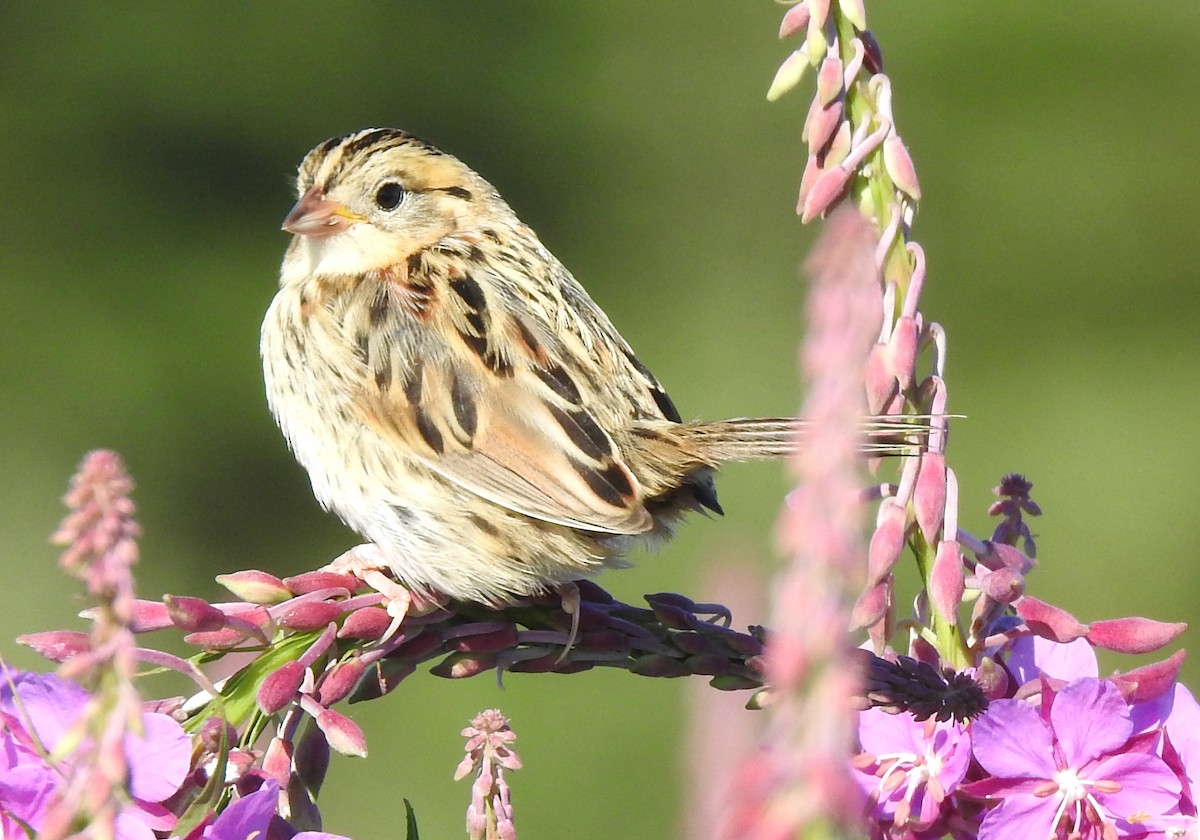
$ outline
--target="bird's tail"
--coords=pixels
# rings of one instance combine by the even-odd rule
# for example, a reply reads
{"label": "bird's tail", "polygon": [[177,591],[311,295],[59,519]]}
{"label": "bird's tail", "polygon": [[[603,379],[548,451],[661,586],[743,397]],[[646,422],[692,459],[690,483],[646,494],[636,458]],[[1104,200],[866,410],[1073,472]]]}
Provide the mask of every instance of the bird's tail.
{"label": "bird's tail", "polygon": [[[681,430],[688,441],[705,459],[716,462],[758,460],[788,457],[804,445],[811,422],[803,418],[735,418],[721,421],[688,423]],[[926,444],[933,427],[930,421],[936,418],[927,415],[864,416],[861,428],[863,454],[870,457],[917,455]]]}

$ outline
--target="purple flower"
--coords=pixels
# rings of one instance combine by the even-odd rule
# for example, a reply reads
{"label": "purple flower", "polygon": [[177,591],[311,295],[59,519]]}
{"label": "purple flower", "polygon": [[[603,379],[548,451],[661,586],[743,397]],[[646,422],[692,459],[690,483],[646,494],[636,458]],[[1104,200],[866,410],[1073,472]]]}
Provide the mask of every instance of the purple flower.
{"label": "purple flower", "polygon": [[1006,658],[1006,663],[1017,687],[1044,676],[1067,681],[1088,677],[1098,677],[1099,669],[1098,662],[1093,648],[1085,639],[1081,638],[1068,643],[1060,643],[1038,636],[1023,636],[1012,643]]}
{"label": "purple flower", "polygon": [[1181,790],[1180,782],[1161,758],[1138,750],[1147,748],[1147,739],[1135,739],[1128,706],[1114,684],[1092,678],[1075,679],[1056,694],[1044,685],[1041,710],[1019,700],[996,700],[972,728],[975,759],[992,777],[964,786],[969,795],[1000,803],[985,816],[978,837],[983,840],[1019,837],[1040,838],[1076,837],[1092,840],[1115,837],[1138,837],[1162,826],[1164,816],[1176,812]]}
{"label": "purple flower", "polygon": [[[0,831],[4,837],[25,836],[22,823],[37,830],[75,764],[93,760],[91,741],[80,740],[80,724],[90,698],[81,686],[57,676],[6,670],[0,674]],[[153,837],[152,830],[169,831],[174,825],[174,817],[158,803],[172,796],[182,784],[189,769],[192,743],[175,720],[163,714],[144,714],[142,719],[143,734],[126,737],[125,752],[129,770],[128,788],[132,800],[116,819],[116,836],[122,840],[139,840]]]}
{"label": "purple flower", "polygon": [[969,766],[971,754],[970,741],[963,725],[953,721],[937,722],[931,718],[919,723],[909,714],[889,714],[873,707],[859,714],[859,740],[864,752],[855,761],[855,779],[871,800],[873,817],[891,824],[896,829],[923,830],[933,825],[943,814],[943,803],[961,782]]}
{"label": "purple flower", "polygon": [[[279,801],[279,784],[270,779],[257,790],[234,801],[209,825],[204,828],[202,835],[203,840],[246,840],[250,838],[264,838],[268,836],[268,827],[275,816]],[[280,836],[289,837],[293,840],[349,840],[344,837],[323,832],[306,831],[292,834],[289,830],[278,835],[272,832],[271,837]]]}

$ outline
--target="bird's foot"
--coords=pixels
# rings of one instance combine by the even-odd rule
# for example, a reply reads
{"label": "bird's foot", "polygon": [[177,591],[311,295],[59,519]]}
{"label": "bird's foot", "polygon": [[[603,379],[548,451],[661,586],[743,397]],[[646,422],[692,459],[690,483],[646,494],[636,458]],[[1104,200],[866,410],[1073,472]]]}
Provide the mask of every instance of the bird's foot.
{"label": "bird's foot", "polygon": [[561,606],[565,613],[571,617],[571,628],[567,643],[559,657],[558,662],[565,660],[569,654],[577,640],[580,622],[581,596],[578,585],[572,581],[555,587],[555,591],[561,599]]}

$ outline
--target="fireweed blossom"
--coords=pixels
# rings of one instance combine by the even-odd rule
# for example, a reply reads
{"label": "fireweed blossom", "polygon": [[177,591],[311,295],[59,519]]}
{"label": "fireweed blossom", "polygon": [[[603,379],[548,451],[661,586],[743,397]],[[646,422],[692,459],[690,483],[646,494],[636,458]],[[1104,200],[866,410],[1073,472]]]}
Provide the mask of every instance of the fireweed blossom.
{"label": "fireweed blossom", "polygon": [[855,779],[866,794],[872,807],[871,817],[889,828],[921,831],[931,828],[943,815],[943,804],[962,782],[970,763],[971,747],[966,726],[955,721],[915,720],[910,714],[890,714],[875,708],[860,712],[858,736],[864,752],[853,761]]}
{"label": "fireweed blossom", "polygon": [[[57,676],[4,670],[0,687],[0,829],[4,838],[27,838],[27,828],[36,833],[76,761],[92,760],[92,748],[89,740],[81,740],[83,722],[91,696],[81,686]],[[175,817],[160,803],[176,794],[189,770],[192,743],[177,722],[165,714],[145,714],[142,718],[143,735],[127,735],[124,750],[129,769],[128,788],[131,798],[115,819],[115,836],[121,840],[153,840],[155,831],[168,831],[175,826]]]}
{"label": "fireweed blossom", "polygon": [[1069,683],[1056,693],[1043,686],[1041,710],[1021,700],[997,700],[972,727],[974,757],[990,777],[964,786],[967,794],[998,804],[985,815],[977,836],[982,839],[1079,837],[1088,840],[1117,837],[1142,837],[1164,825],[1164,818],[1177,812],[1182,783],[1161,758],[1148,752],[1145,739],[1136,739],[1127,703],[1114,683],[1085,677]]}
{"label": "fireweed blossom", "polygon": [[204,828],[201,836],[202,840],[263,840],[267,837],[294,840],[349,840],[342,836],[316,831],[291,832],[276,814],[279,797],[279,784],[269,779],[257,790],[244,796],[232,803],[210,824]]}

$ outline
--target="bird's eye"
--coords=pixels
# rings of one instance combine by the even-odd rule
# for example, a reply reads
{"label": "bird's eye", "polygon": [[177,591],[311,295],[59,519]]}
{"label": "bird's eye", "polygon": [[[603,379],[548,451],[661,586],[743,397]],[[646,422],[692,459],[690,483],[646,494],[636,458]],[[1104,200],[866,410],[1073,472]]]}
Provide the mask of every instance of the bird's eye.
{"label": "bird's eye", "polygon": [[379,187],[375,195],[375,202],[377,206],[384,210],[394,210],[400,203],[405,191],[401,185],[395,182],[386,182]]}

